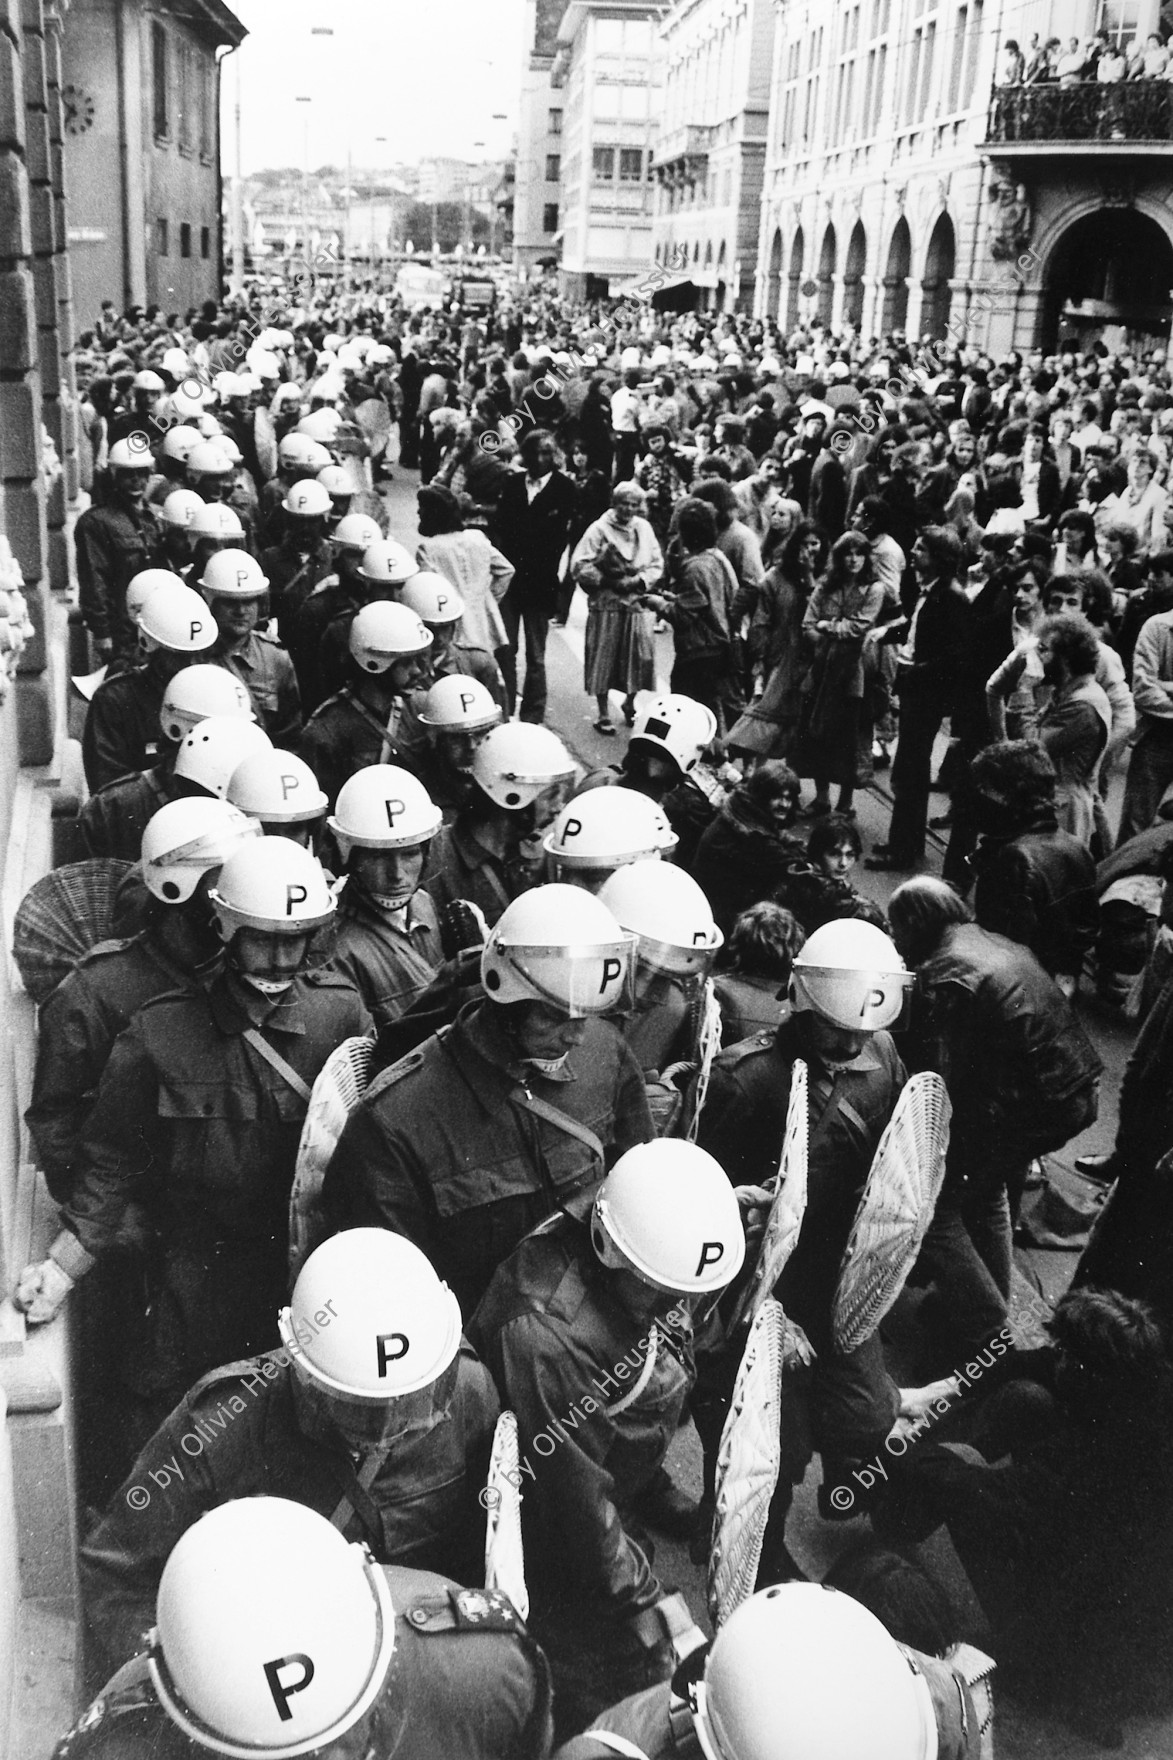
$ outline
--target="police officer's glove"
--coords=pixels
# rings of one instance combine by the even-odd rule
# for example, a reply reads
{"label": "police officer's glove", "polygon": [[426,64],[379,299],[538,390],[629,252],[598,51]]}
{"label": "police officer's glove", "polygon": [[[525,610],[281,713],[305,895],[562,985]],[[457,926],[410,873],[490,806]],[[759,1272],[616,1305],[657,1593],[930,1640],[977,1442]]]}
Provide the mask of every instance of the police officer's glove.
{"label": "police officer's glove", "polygon": [[13,1296],[14,1306],[25,1314],[31,1325],[41,1325],[52,1321],[58,1314],[67,1295],[74,1286],[74,1281],[51,1257],[41,1262],[27,1266],[22,1272]]}
{"label": "police officer's glove", "polygon": [[478,957],[489,937],[489,927],[482,911],[475,902],[457,899],[450,902],[443,910],[440,920],[441,944],[446,959],[455,960],[468,953],[475,953]]}
{"label": "police officer's glove", "polygon": [[626,1622],[634,1638],[647,1649],[669,1649],[678,1664],[695,1649],[709,1641],[696,1624],[684,1596],[677,1592],[663,1597],[651,1608],[633,1617]]}

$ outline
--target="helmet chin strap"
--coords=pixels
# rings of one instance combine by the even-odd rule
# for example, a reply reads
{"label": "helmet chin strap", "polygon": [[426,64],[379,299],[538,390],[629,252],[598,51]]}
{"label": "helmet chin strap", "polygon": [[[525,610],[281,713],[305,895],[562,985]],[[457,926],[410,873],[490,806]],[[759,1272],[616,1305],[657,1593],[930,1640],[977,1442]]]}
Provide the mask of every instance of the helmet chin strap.
{"label": "helmet chin strap", "polygon": [[542,1058],[534,1056],[527,1056],[522,1060],[543,1075],[549,1076],[558,1073],[565,1065],[569,1057],[569,1052],[565,1052],[556,1058]]}
{"label": "helmet chin strap", "polygon": [[267,997],[282,995],[291,988],[295,980],[292,976],[288,978],[276,979],[265,978],[253,974],[241,972],[237,974],[243,982]]}

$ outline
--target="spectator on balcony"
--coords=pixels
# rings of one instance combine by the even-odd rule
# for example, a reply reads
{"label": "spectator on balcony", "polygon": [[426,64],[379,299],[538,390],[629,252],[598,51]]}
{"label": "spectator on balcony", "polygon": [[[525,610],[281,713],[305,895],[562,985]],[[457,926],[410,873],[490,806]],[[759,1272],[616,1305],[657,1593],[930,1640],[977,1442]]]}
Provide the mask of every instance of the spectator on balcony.
{"label": "spectator on balcony", "polygon": [[1099,84],[1113,84],[1123,81],[1128,75],[1128,59],[1120,45],[1108,42],[1101,49],[1096,62],[1096,78]]}
{"label": "spectator on balcony", "polygon": [[1167,76],[1170,63],[1169,53],[1159,34],[1155,32],[1148,34],[1144,47],[1139,56],[1139,65],[1130,69],[1131,76],[1136,78],[1157,79]]}
{"label": "spectator on balcony", "polygon": [[1059,87],[1064,88],[1074,87],[1084,79],[1089,57],[1088,52],[1080,43],[1079,39],[1073,36],[1069,39],[1067,49],[1059,58],[1056,65]]}
{"label": "spectator on balcony", "polygon": [[1002,78],[1000,84],[1015,85],[1023,83],[1026,67],[1025,58],[1016,40],[1008,39],[1004,46],[1004,58],[1002,66]]}

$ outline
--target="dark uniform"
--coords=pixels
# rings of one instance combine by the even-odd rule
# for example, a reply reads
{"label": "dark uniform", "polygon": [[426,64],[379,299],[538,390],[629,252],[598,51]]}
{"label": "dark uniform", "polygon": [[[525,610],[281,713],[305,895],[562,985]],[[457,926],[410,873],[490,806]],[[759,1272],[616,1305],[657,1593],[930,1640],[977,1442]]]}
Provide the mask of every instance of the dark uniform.
{"label": "dark uniform", "polygon": [[135,653],[138,631],[126,614],[126,591],[132,577],[149,566],[148,555],[158,537],[152,514],[114,503],[86,509],[77,520],[74,535],[81,614],[94,641],[113,641],[115,656]]}
{"label": "dark uniform", "polygon": [[[547,1076],[520,1062],[495,1005],[483,1001],[463,1008],[455,1023],[375,1078],[344,1131],[324,1178],[323,1201],[336,1226],[384,1226],[418,1244],[457,1295],[464,1315],[471,1314],[497,1267],[521,1238],[557,1206],[591,1197],[610,1160],[655,1135],[640,1072],[613,1024],[590,1019],[584,1039],[555,1075]],[[565,1116],[564,1125],[529,1109],[534,1101]]]}
{"label": "dark uniform", "polygon": [[[372,1446],[365,1463],[353,1459],[332,1433],[314,1434],[311,1409],[297,1398],[296,1374],[284,1349],[215,1370],[196,1385],[145,1446],[121,1489],[81,1550],[81,1571],[90,1635],[108,1672],[134,1655],[154,1619],[155,1600],[164,1563],[181,1535],[208,1511],[240,1496],[277,1496],[303,1504],[329,1519],[347,1539],[365,1542],[378,1561],[452,1573],[474,1582],[484,1574],[485,1512],[478,1500],[486,1479],[499,1403],[489,1372],[465,1343],[461,1348],[455,1389],[447,1413],[429,1428],[410,1431],[386,1450]],[[147,1489],[151,1502],[140,1509],[127,1492],[132,1486]],[[193,1455],[182,1443],[194,1433],[208,1444]]]}
{"label": "dark uniform", "polygon": [[288,541],[263,551],[260,558],[261,567],[270,584],[269,591],[273,614],[277,617],[279,635],[283,641],[288,640],[297,611],[310,596],[318,583],[334,572],[334,555],[325,538],[311,548],[294,545]]}
{"label": "dark uniform", "polygon": [[[900,1410],[898,1394],[886,1371],[878,1333],[849,1354],[836,1350],[831,1323],[833,1301],[845,1252],[872,1160],[905,1080],[905,1071],[889,1033],[876,1032],[848,1068],[830,1072],[808,1055],[809,1145],[807,1204],[800,1235],[776,1289],[786,1315],[805,1331],[817,1355],[810,1373],[809,1432],[805,1420],[805,1400],[797,1397],[784,1429],[783,1477],[798,1483],[815,1444],[828,1462],[857,1458],[881,1446]],[[803,1055],[797,1018],[788,1014],[774,1033],[765,1032],[721,1052],[714,1062],[696,1140],[720,1162],[734,1185],[762,1185],[777,1175],[794,1060]],[[798,1395],[802,1376],[791,1375],[787,1387]]]}
{"label": "dark uniform", "polygon": [[[328,577],[302,602],[287,628],[286,641],[297,674],[303,707],[307,715],[313,713],[329,695],[342,688],[347,678],[349,657],[348,641],[350,625],[362,602],[351,588],[334,577]],[[341,644],[333,644],[329,661],[325,651],[328,634],[337,619],[345,632]]]}
{"label": "dark uniform", "polygon": [[174,781],[170,763],[166,761],[146,770],[119,777],[91,795],[79,814],[78,825],[87,853],[93,857],[108,857],[133,863],[139,861],[143,831],[154,813],[175,798]]}
{"label": "dark uniform", "polygon": [[352,883],[343,894],[337,921],[337,940],[330,965],[356,987],[379,1028],[398,1019],[433,981],[443,960],[436,910],[426,891],[417,891],[410,901],[402,928],[355,890]]}
{"label": "dark uniform", "polygon": [[240,650],[209,656],[213,661],[233,673],[246,687],[259,723],[275,745],[293,750],[302,724],[302,713],[298,684],[291,659],[281,642],[255,629]]}
{"label": "dark uniform", "polygon": [[148,931],[128,939],[103,941],[80,958],[75,968],[42,1004],[38,1016],[38,1041],[31,1102],[25,1115],[51,1196],[60,1204],[69,1199],[81,1169],[78,1152],[83,1129],[115,1042],[142,1005],[160,995],[191,987],[193,980],[164,954]]}
{"label": "dark uniform", "polygon": [[165,742],[159,723],[166,683],[149,665],[136,667],[107,678],[97,689],[87,711],[82,736],[82,757],[86,780],[92,792],[152,766]]}
{"label": "dark uniform", "polygon": [[558,1214],[522,1242],[498,1270],[468,1329],[518,1424],[523,1530],[534,1628],[550,1656],[558,1687],[559,1721],[571,1730],[596,1713],[614,1692],[645,1687],[671,1673],[673,1653],[666,1628],[655,1608],[665,1594],[648,1554],[625,1530],[623,1512],[654,1479],[678,1427],[695,1376],[690,1315],[683,1302],[671,1309],[671,1320],[640,1323],[618,1302],[584,1225]]}
{"label": "dark uniform", "polygon": [[[323,1760],[544,1760],[551,1748],[549,1675],[544,1657],[505,1595],[484,1590],[467,1590],[433,1573],[394,1566],[384,1568],[396,1612],[394,1653],[387,1683],[370,1713],[335,1742],[314,1752]],[[144,1655],[122,1668],[55,1750],[54,1760],[189,1760],[210,1750],[195,1747],[160,1707],[152,1688]]]}
{"label": "dark uniform", "polygon": [[443,827],[430,844],[422,882],[440,912],[459,899],[470,901],[481,909],[489,926],[493,927],[511,902],[535,884],[537,877],[533,865],[525,861],[519,852],[503,864],[495,852],[482,845],[476,837],[477,820],[473,813],[458,813],[453,822]]}
{"label": "dark uniform", "polygon": [[383,720],[358,698],[352,686],[347,686],[320,705],[302,730],[296,749],[313,770],[332,807],[343,784],[358,770],[379,763],[399,764],[411,769],[399,747],[397,735],[402,709],[397,699],[388,720]]}
{"label": "dark uniform", "polygon": [[[370,1018],[353,988],[334,973],[314,972],[302,977],[274,1008],[226,970],[200,995],[163,995],[142,1008],[114,1046],[79,1148],[84,1173],[62,1217],[75,1242],[58,1239],[53,1253],[70,1275],[81,1273],[110,1246],[130,1197],[143,1203],[157,1234],[152,1253],[153,1296],[150,1338],[144,1360],[126,1370],[137,1391],[164,1412],[208,1369],[276,1344],[276,1313],[286,1294],[289,1197],[308,1089],[330,1053],[343,1039],[369,1031]],[[289,1065],[298,1089],[244,1037],[251,1028]]]}
{"label": "dark uniform", "polygon": [[[702,1760],[704,1755],[687,1701],[668,1682],[622,1701],[596,1720],[596,1727],[558,1748],[554,1760],[610,1760],[615,1754],[631,1755],[633,1749],[607,1742],[608,1734],[634,1746],[648,1760]],[[983,1719],[964,1674],[952,1664],[902,1645],[901,1649],[911,1667],[928,1684],[937,1726],[937,1760],[979,1760],[982,1745]],[[850,1684],[850,1657],[843,1661],[845,1690]]]}

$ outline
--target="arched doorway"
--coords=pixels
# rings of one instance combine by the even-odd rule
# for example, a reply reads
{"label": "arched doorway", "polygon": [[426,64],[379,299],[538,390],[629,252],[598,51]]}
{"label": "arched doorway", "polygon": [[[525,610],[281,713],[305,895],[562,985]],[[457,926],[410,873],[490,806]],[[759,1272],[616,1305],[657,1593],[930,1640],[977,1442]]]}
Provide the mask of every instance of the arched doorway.
{"label": "arched doorway", "polygon": [[790,252],[788,280],[786,295],[785,326],[787,331],[794,330],[798,321],[800,289],[802,280],[805,249],[804,233],[801,225],[795,233]]}
{"label": "arched doorway", "polygon": [[781,320],[781,288],[783,247],[781,230],[775,230],[769,262],[764,316]]}
{"label": "arched doorway", "polygon": [[858,330],[862,323],[864,299],[864,274],[866,262],[866,235],[862,222],[857,220],[850,236],[844,272],[844,296],[843,321]]}
{"label": "arched doorway", "polygon": [[892,234],[884,279],[884,296],[880,329],[885,334],[906,329],[908,301],[907,278],[911,269],[911,241],[907,220],[902,215]]}
{"label": "arched doorway", "polygon": [[834,292],[837,246],[836,233],[833,224],[828,224],[824,233],[820,254],[817,279],[818,287],[816,313],[818,321],[823,325],[829,327],[831,323]]}
{"label": "arched doorway", "polygon": [[1102,339],[1110,349],[1164,346],[1169,338],[1173,283],[1173,244],[1159,222],[1133,209],[1102,209],[1075,222],[1060,238],[1045,267],[1040,345],[1051,349],[1061,339],[1085,348]]}
{"label": "arched doorway", "polygon": [[949,283],[955,272],[956,244],[953,224],[948,214],[943,213],[936,222],[929,243],[922,286],[922,306],[921,333],[934,341],[943,338],[947,333],[952,295]]}

